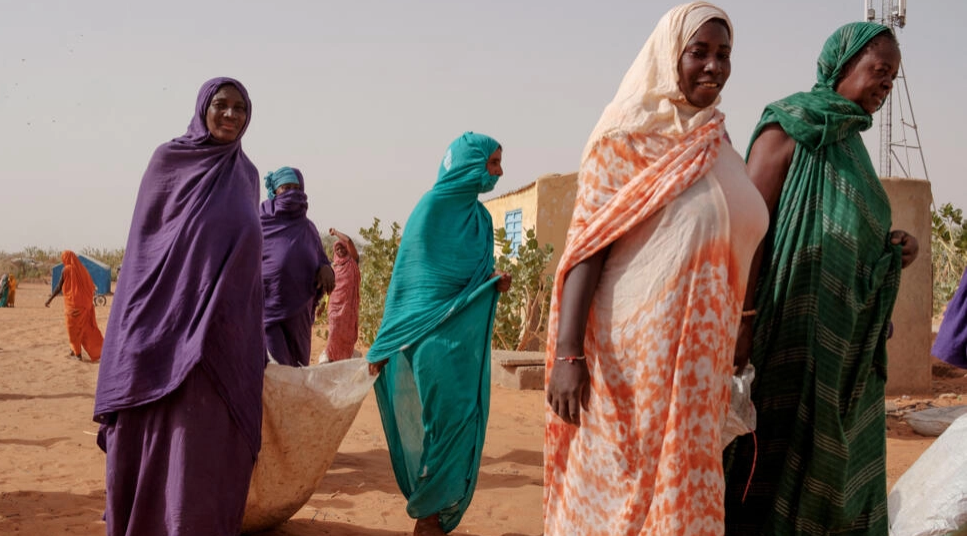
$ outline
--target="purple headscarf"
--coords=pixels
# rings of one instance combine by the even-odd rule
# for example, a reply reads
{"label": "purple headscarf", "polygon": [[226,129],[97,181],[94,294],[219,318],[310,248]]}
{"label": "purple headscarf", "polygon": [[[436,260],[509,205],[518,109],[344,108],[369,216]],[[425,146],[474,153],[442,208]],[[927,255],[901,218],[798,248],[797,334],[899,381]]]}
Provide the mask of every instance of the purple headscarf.
{"label": "purple headscarf", "polygon": [[262,266],[265,297],[265,324],[286,320],[300,311],[311,314],[321,296],[315,285],[316,272],[321,266],[330,264],[325,252],[316,226],[307,218],[308,200],[304,190],[305,182],[299,169],[293,169],[298,179],[301,189],[287,191],[271,199],[263,201],[260,208],[260,217],[263,235]]}
{"label": "purple headscarf", "polygon": [[[196,364],[201,365],[230,409],[255,456],[261,443],[261,400],[265,345],[262,325],[261,234],[257,211],[259,193],[258,172],[242,150],[241,139],[251,119],[251,104],[243,84],[229,78],[215,78],[201,85],[194,114],[186,134],[156,148],[141,182],[125,253],[123,274],[119,278],[105,337],[95,399],[95,420],[105,422],[113,412],[154,402],[176,389]],[[248,117],[236,141],[224,144],[215,143],[206,126],[206,112],[213,97],[224,84],[236,87],[246,101]]]}

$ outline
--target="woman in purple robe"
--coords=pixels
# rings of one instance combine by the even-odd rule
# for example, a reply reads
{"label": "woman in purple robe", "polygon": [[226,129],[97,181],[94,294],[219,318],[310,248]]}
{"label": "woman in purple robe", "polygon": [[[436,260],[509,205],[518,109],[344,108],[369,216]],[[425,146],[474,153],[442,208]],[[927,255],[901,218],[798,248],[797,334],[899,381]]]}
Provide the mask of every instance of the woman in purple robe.
{"label": "woman in purple robe", "polygon": [[965,370],[968,357],[966,353],[968,346],[968,336],[966,336],[966,317],[968,317],[968,309],[966,309],[966,279],[968,272],[964,272],[962,277],[955,293],[947,306],[931,352],[934,357]]}
{"label": "woman in purple robe", "polygon": [[217,78],[203,83],[187,133],[156,148],[141,182],[127,242],[123,272],[118,281],[103,348],[94,408],[95,420],[102,423],[97,442],[106,452],[106,519],[108,536],[239,535],[252,468],[261,443],[262,391],[265,352],[261,266],[262,235],[258,215],[258,172],[241,148],[241,139],[251,119],[251,104],[243,84],[229,78]]}
{"label": "woman in purple robe", "polygon": [[265,183],[269,198],[261,204],[260,213],[263,235],[262,273],[265,296],[264,326],[268,353],[280,364],[292,366],[308,366],[310,361],[311,338],[316,308],[323,294],[332,292],[335,282],[335,276],[322,244],[318,229],[306,216],[308,205],[303,176],[298,169],[284,167],[265,176]]}

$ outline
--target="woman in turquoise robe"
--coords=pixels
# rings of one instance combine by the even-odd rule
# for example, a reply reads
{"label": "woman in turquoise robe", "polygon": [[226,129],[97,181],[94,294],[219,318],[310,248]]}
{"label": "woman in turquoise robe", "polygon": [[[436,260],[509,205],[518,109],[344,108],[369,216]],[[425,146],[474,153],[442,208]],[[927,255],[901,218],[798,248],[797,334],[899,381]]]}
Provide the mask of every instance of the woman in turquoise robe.
{"label": "woman in turquoise robe", "polygon": [[399,487],[408,500],[407,513],[417,520],[414,534],[443,534],[455,528],[469,505],[476,484],[488,414],[490,387],[490,344],[498,292],[508,290],[511,276],[494,272],[492,220],[477,195],[492,190],[501,174],[501,145],[488,136],[467,132],[450,145],[441,163],[434,187],[422,197],[406,223],[392,274],[381,327],[367,356],[372,372],[379,373],[375,389],[393,468]]}

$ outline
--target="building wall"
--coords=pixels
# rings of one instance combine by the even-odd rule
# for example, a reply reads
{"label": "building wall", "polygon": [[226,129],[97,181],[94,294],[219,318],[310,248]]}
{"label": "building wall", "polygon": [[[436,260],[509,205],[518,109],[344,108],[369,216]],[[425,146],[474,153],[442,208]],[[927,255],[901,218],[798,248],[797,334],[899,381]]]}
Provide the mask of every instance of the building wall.
{"label": "building wall", "polygon": [[[537,209],[537,200],[535,182],[528,186],[514,192],[492,199],[488,200],[483,203],[491,215],[495,231],[504,227],[505,213],[512,210],[522,209],[522,227],[524,231],[535,228]],[[495,255],[500,255],[500,251],[495,243]]]}
{"label": "building wall", "polygon": [[537,205],[536,232],[540,245],[550,243],[553,247],[553,256],[549,263],[547,272],[553,275],[564,249],[568,228],[572,217],[577,189],[577,173],[571,173],[566,175],[547,175],[537,180]]}
{"label": "building wall", "polygon": [[932,197],[929,181],[921,179],[883,178],[882,182],[889,197],[892,208],[893,229],[901,229],[915,236],[919,243],[919,254],[917,259],[902,272],[901,284],[893,312],[894,334],[888,341],[888,381],[886,389],[888,395],[911,395],[931,393],[931,366],[930,347],[932,343],[932,284],[930,204]]}
{"label": "building wall", "polygon": [[[553,255],[548,265],[547,273],[553,275],[563,251],[577,191],[577,172],[564,175],[550,174],[538,178],[535,182],[519,190],[484,202],[493,220],[495,229],[503,227],[505,212],[517,209],[522,209],[522,230],[534,229],[540,245],[551,244],[553,248]],[[496,247],[495,254],[499,256],[500,252]]]}

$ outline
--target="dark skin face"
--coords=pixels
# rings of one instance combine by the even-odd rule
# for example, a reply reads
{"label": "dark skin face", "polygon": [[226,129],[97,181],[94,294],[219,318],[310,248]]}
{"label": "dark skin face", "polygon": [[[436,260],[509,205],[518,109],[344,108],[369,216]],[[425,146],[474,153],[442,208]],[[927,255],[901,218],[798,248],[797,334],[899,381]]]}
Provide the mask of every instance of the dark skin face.
{"label": "dark skin face", "polygon": [[294,190],[302,190],[301,186],[297,183],[288,183],[281,185],[275,189],[275,195],[277,196],[287,191]]}
{"label": "dark skin face", "polygon": [[731,69],[730,57],[731,49],[729,32],[723,23],[716,20],[709,20],[702,25],[687,43],[680,58],[678,67],[679,87],[688,101],[696,107],[705,108],[712,105],[718,97],[730,75]]}
{"label": "dark skin face", "polygon": [[502,148],[498,147],[490,156],[486,165],[488,173],[493,176],[503,176],[503,170],[501,165],[502,161]]}
{"label": "dark skin face", "polygon": [[895,41],[886,35],[880,35],[873,40],[847,63],[841,76],[834,88],[837,93],[861,106],[869,115],[877,111],[890,92],[899,69],[901,58],[900,51]]}
{"label": "dark skin face", "polygon": [[[842,79],[834,86],[838,93],[855,102],[871,114],[875,111],[889,91],[900,60],[900,55],[896,45],[889,36],[880,36],[872,40],[869,47],[861,51],[844,66]],[[770,212],[771,220],[775,223],[781,192],[792,162],[796,143],[777,123],[765,127],[751,147],[747,165],[751,181],[760,192]],[[734,364],[739,372],[748,363],[753,345],[753,316],[743,317],[738,333],[734,356]],[[918,257],[919,245],[916,238],[902,230],[893,230],[889,236],[890,243],[901,246],[902,268],[906,268]],[[770,261],[764,255],[764,250],[762,242],[752,259],[744,304],[744,310],[752,310],[755,306],[755,293],[762,263]],[[881,43],[874,42],[883,39]]]}
{"label": "dark skin face", "polygon": [[237,139],[246,123],[248,110],[246,102],[241,93],[235,86],[229,84],[220,87],[213,97],[206,112],[206,126],[213,139],[218,143],[231,143]]}

